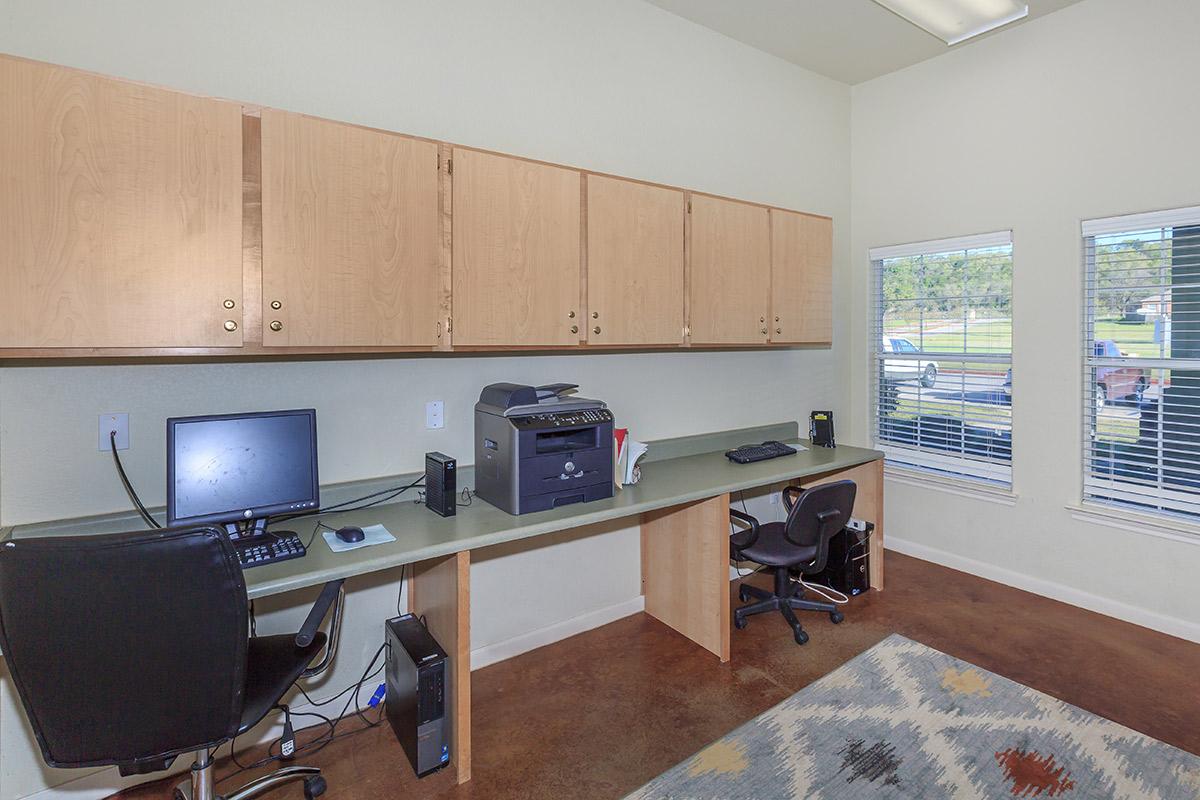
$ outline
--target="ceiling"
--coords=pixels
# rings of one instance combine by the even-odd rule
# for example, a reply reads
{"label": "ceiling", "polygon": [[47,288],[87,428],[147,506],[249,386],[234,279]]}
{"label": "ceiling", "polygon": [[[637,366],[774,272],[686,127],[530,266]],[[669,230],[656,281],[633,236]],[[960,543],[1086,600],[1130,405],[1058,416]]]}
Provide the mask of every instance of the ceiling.
{"label": "ceiling", "polygon": [[[652,4],[746,44],[818,73],[849,84],[859,83],[944,53],[951,48],[939,39],[894,14],[871,0],[682,0],[647,0]],[[1073,4],[1080,0],[1028,0],[1028,17],[999,30],[1006,29]],[[967,47],[982,36],[955,46]]]}

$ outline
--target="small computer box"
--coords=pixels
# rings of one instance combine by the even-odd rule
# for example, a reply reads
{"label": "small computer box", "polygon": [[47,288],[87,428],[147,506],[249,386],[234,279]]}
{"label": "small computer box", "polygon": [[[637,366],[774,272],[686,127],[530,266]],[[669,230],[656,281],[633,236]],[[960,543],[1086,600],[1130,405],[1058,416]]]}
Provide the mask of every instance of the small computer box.
{"label": "small computer box", "polygon": [[450,707],[449,662],[448,655],[414,614],[405,615],[386,621],[387,658],[386,663],[386,715],[417,775],[424,776],[450,763],[451,722]]}
{"label": "small computer box", "polygon": [[429,509],[445,517],[456,515],[457,494],[456,483],[456,459],[435,451],[426,454],[425,487],[425,503]]}

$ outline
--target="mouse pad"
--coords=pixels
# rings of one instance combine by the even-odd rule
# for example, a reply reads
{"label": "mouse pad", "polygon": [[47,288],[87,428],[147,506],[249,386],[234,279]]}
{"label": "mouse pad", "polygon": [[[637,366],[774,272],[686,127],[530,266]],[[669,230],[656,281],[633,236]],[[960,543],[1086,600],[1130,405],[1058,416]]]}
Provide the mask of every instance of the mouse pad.
{"label": "mouse pad", "polygon": [[345,543],[338,539],[335,531],[323,531],[322,535],[330,550],[336,553],[394,541],[395,537],[381,524],[362,527],[364,538],[361,542]]}

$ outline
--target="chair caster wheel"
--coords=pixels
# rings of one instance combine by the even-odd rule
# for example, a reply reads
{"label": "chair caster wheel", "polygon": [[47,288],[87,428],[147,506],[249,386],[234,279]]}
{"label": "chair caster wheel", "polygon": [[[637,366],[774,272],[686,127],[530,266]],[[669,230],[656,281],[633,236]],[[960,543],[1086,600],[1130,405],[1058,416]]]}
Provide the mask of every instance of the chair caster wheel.
{"label": "chair caster wheel", "polygon": [[736,629],[741,630],[746,628],[748,624],[748,620],[743,617],[735,615],[734,620],[734,625]]}
{"label": "chair caster wheel", "polygon": [[739,600],[744,603],[749,601],[752,598],[744,585],[739,586]]}
{"label": "chair caster wheel", "polygon": [[304,793],[306,800],[314,800],[325,793],[327,786],[325,779],[320,775],[316,775],[308,778],[304,782]]}
{"label": "chair caster wheel", "polygon": [[803,645],[807,643],[809,639],[808,635],[803,629],[796,629],[794,632],[794,636],[795,640],[798,645]]}
{"label": "chair caster wheel", "polygon": [[840,611],[835,611],[830,613],[830,619],[833,624],[838,624],[844,620],[844,616]]}

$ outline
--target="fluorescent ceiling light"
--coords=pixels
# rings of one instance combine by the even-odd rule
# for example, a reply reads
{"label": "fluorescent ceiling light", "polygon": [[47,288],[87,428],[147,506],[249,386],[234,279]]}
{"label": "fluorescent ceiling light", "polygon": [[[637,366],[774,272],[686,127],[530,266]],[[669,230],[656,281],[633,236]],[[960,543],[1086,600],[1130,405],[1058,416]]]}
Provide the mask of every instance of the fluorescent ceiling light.
{"label": "fluorescent ceiling light", "polygon": [[1025,17],[1028,13],[1027,3],[1010,0],[875,0],[881,5],[903,18],[943,40],[950,46]]}

